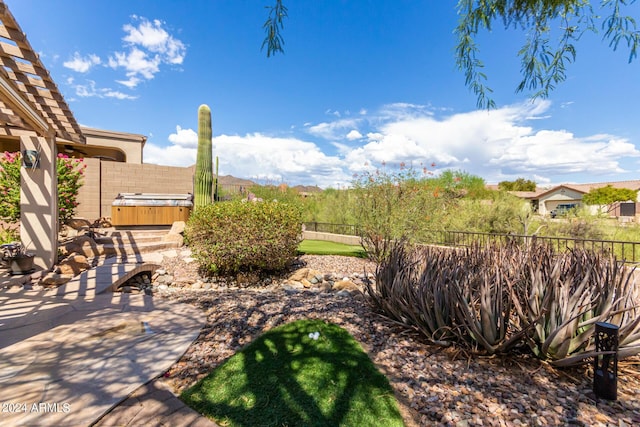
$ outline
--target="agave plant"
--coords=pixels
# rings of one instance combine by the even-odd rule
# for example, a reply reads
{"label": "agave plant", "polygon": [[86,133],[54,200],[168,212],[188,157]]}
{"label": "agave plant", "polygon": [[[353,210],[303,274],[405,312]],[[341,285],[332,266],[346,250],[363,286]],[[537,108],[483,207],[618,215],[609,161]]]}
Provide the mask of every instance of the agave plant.
{"label": "agave plant", "polygon": [[462,250],[428,247],[411,247],[402,241],[392,243],[388,254],[376,271],[376,285],[367,285],[372,302],[394,320],[416,329],[433,342],[483,350],[487,354],[506,352],[516,346],[527,344],[538,357],[548,360],[556,366],[567,366],[586,362],[596,355],[594,337],[595,323],[608,322],[619,326],[619,357],[625,357],[640,353],[640,292],[635,285],[634,271],[618,263],[614,257],[581,249],[556,255],[552,247],[534,242],[528,245],[508,244],[483,246],[475,245]]}
{"label": "agave plant", "polygon": [[450,298],[450,293],[448,289],[451,263],[447,263],[443,253],[432,248],[424,248],[410,247],[404,239],[392,243],[387,256],[377,267],[375,286],[368,284],[367,290],[374,305],[394,320],[416,329],[433,342],[447,345],[459,337],[454,330]]}
{"label": "agave plant", "polygon": [[633,271],[616,262],[615,258],[599,253],[578,248],[563,254],[555,254],[551,247],[540,245],[529,246],[524,263],[524,275],[520,286],[515,291],[515,311],[521,324],[533,326],[532,332],[526,336],[531,349],[538,357],[550,360],[555,366],[567,366],[587,362],[595,355],[594,331],[596,322],[607,321],[620,326],[620,357],[640,353],[640,328],[637,310],[638,297],[634,293]]}
{"label": "agave plant", "polygon": [[467,250],[465,261],[469,268],[459,281],[454,284],[456,316],[459,323],[465,328],[473,342],[481,347],[489,354],[504,352],[519,344],[527,328],[521,328],[519,323],[512,322],[514,307],[514,301],[515,293],[511,291],[517,278],[517,271],[514,267],[518,260],[519,248],[515,245],[509,244],[504,246],[492,245],[482,247],[475,245]]}

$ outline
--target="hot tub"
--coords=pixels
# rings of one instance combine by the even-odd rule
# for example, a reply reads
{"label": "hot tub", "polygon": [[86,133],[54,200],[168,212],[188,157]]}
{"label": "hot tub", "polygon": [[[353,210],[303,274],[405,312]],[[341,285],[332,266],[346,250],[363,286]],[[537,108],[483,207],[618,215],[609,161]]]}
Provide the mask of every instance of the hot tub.
{"label": "hot tub", "polygon": [[152,225],[170,225],[177,221],[186,221],[188,218],[193,207],[193,194],[168,194],[146,193],[120,193],[112,203],[112,210],[111,221],[113,226]]}

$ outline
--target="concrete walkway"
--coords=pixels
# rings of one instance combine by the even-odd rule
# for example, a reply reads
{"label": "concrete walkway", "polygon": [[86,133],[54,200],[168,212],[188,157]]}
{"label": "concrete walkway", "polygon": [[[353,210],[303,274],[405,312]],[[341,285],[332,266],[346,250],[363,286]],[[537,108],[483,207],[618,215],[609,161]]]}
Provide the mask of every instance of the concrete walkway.
{"label": "concrete walkway", "polygon": [[84,273],[65,285],[51,291],[33,291],[15,287],[0,289],[0,425],[56,426],[123,425],[216,425],[187,407],[156,379],[175,363],[197,337],[205,321],[205,314],[191,306],[167,301],[140,294],[112,293],[113,286],[144,270],[151,271],[158,265],[153,263],[128,264],[109,262]]}

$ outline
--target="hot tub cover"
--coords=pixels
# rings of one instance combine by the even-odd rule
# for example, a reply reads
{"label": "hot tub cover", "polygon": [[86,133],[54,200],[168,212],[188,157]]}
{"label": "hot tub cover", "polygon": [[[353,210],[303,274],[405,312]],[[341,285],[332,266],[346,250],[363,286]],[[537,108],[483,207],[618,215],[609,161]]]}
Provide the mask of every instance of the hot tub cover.
{"label": "hot tub cover", "polygon": [[112,206],[176,206],[193,207],[193,194],[171,194],[149,193],[119,193],[115,200],[113,201]]}

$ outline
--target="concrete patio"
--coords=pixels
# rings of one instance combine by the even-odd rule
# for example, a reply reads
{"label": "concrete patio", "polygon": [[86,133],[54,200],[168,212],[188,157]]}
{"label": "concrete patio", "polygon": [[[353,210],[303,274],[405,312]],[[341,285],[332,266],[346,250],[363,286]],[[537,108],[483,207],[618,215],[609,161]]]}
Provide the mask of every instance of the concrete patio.
{"label": "concrete patio", "polygon": [[2,425],[67,426],[87,426],[95,423],[108,412],[126,400],[124,404],[100,421],[102,425],[215,425],[187,407],[158,382],[152,382],[176,362],[197,337],[205,320],[204,313],[191,306],[166,301],[144,295],[112,292],[113,287],[141,271],[153,271],[162,255],[157,253],[144,255],[150,262],[140,259],[130,264],[112,261],[86,271],[70,282],[53,290],[34,291],[20,287],[0,288],[0,391],[2,395]]}

